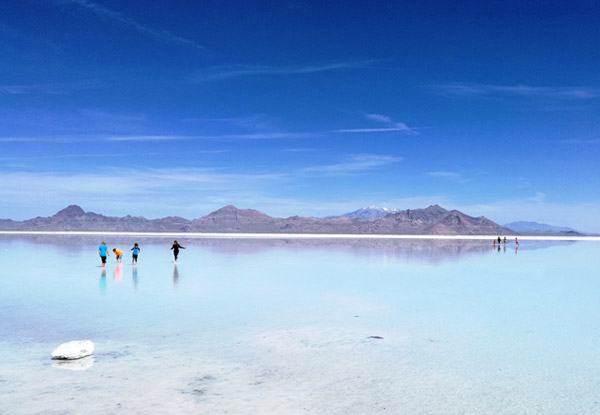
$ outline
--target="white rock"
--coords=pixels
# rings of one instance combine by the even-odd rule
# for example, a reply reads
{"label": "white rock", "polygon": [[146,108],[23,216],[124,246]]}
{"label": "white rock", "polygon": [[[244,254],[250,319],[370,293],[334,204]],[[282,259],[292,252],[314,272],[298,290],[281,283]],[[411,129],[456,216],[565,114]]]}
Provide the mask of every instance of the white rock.
{"label": "white rock", "polygon": [[86,340],[81,341],[72,341],[62,344],[58,347],[52,352],[52,358],[55,359],[65,360],[70,360],[79,359],[86,356],[92,355],[94,351],[94,345],[92,341]]}

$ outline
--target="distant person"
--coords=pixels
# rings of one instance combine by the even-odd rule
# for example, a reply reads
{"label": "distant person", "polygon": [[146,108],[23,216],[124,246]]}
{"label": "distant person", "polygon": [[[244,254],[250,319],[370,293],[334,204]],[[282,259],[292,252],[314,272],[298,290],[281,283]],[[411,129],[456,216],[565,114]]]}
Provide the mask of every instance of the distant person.
{"label": "distant person", "polygon": [[119,249],[115,248],[112,249],[114,250],[112,250],[116,257],[116,261],[118,262],[122,262],[123,251]]}
{"label": "distant person", "polygon": [[99,247],[98,251],[102,262],[102,267],[105,267],[107,257],[109,256],[108,252],[108,248],[105,243],[104,240]]}
{"label": "distant person", "polygon": [[171,248],[172,251],[173,249],[174,259],[175,263],[177,263],[179,249],[184,249],[186,248],[182,246],[175,240]]}
{"label": "distant person", "polygon": [[132,259],[132,264],[137,264],[139,252],[141,251],[141,249],[138,244],[139,243],[135,243],[133,247],[132,249],[131,247]]}
{"label": "distant person", "polygon": [[505,236],[503,239],[503,243],[506,244],[507,243],[507,239]]}
{"label": "distant person", "polygon": [[515,237],[515,242],[518,247],[519,243],[519,242],[517,237]]}
{"label": "distant person", "polygon": [[497,239],[498,244],[502,243],[501,242],[501,238],[499,235]]}

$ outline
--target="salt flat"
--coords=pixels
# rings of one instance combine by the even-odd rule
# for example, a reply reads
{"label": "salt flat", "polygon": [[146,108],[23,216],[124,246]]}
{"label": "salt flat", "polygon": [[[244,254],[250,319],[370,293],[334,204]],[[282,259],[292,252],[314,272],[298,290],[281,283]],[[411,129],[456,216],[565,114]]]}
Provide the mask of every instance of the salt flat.
{"label": "salt flat", "polygon": [[[138,265],[132,265],[127,254],[123,264],[110,257],[105,269],[100,268],[97,234],[2,235],[0,239],[0,354],[10,357],[0,362],[0,399],[2,410],[13,415],[68,413],[104,414],[177,413],[377,414],[426,415],[435,413],[511,415],[517,413],[552,415],[599,413],[600,311],[597,306],[599,259],[595,242],[531,241],[494,248],[491,241],[439,239],[295,239],[233,238],[229,235],[191,239],[174,265],[168,236],[140,238],[141,251]],[[93,357],[76,365],[57,365],[50,352],[61,343],[76,339],[92,339],[96,349]],[[129,250],[131,234],[105,238],[108,244]]]}

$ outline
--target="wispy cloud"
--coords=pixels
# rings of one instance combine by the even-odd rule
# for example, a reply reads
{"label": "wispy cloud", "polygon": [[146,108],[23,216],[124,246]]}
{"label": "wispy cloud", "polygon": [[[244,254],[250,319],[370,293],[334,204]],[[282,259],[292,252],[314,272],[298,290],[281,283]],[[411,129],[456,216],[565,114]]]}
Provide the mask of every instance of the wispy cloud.
{"label": "wispy cloud", "polygon": [[288,139],[313,137],[317,134],[278,132],[258,132],[256,133],[224,134],[212,135],[143,135],[121,136],[114,136],[106,137],[106,141],[167,141],[190,140],[267,140]]}
{"label": "wispy cloud", "polygon": [[221,131],[224,127],[243,129],[257,131],[274,131],[280,129],[278,126],[279,122],[277,118],[267,114],[261,113],[257,113],[246,116],[230,117],[208,118],[186,118],[181,120],[181,122],[198,124],[211,126],[212,125],[218,126]]}
{"label": "wispy cloud", "polygon": [[192,140],[198,137],[193,136],[165,135],[136,135],[134,136],[112,136],[104,138],[107,141],[138,141],[142,142],[159,141],[167,141],[188,140]]}
{"label": "wispy cloud", "polygon": [[256,65],[237,65],[221,66],[206,68],[194,74],[189,81],[199,83],[203,82],[218,81],[228,79],[252,76],[267,75],[297,75],[318,73],[360,68],[372,65],[373,61],[346,61],[323,64],[318,64],[295,66],[278,66]]}
{"label": "wispy cloud", "polygon": [[426,174],[431,177],[437,178],[453,182],[464,183],[471,180],[467,178],[462,175],[462,174],[457,172],[441,171],[433,171]]}
{"label": "wispy cloud", "polygon": [[600,138],[596,139],[571,139],[561,140],[560,142],[561,144],[578,145],[595,145],[600,144]]}
{"label": "wispy cloud", "polygon": [[561,100],[585,100],[596,99],[600,97],[600,88],[584,87],[544,87],[521,85],[502,85],[480,84],[459,84],[436,85],[431,87],[431,89],[443,95],[451,97],[482,97],[505,96],[552,99]]}
{"label": "wispy cloud", "polygon": [[234,174],[211,169],[188,168],[184,169],[141,169],[108,168],[99,173],[13,172],[0,172],[0,197],[6,205],[27,206],[35,204],[38,195],[45,194],[45,204],[61,208],[70,203],[80,203],[92,206],[103,206],[102,213],[106,213],[117,206],[127,206],[129,211],[138,214],[154,209],[160,209],[168,215],[177,214],[180,208],[189,209],[207,202],[207,196],[218,194],[221,198],[232,201],[254,194],[261,194],[265,188],[281,181],[283,176],[276,174]]}
{"label": "wispy cloud", "polygon": [[44,142],[67,143],[96,142],[104,141],[113,142],[157,142],[180,141],[206,140],[221,141],[268,140],[301,139],[319,137],[321,133],[272,132],[271,132],[258,132],[254,133],[239,133],[207,135],[146,135],[142,134],[138,135],[104,135],[100,134],[92,135],[76,135],[44,136],[0,137],[0,142],[11,143]]}
{"label": "wispy cloud", "polygon": [[208,49],[196,41],[179,36],[165,30],[158,30],[147,26],[114,10],[101,5],[95,2],[87,0],[68,0],[54,1],[59,4],[70,3],[75,4],[86,9],[103,18],[125,25],[134,29],[161,42],[188,46],[203,51],[208,51]]}
{"label": "wispy cloud", "polygon": [[73,92],[87,90],[98,87],[102,84],[94,79],[89,81],[54,83],[40,83],[22,84],[0,85],[0,94],[11,95],[24,95],[37,94],[56,95],[72,93]]}
{"label": "wispy cloud", "polygon": [[10,143],[13,142],[17,143],[20,142],[34,142],[41,141],[41,138],[35,137],[0,137],[0,142]]}
{"label": "wispy cloud", "polygon": [[281,152],[290,153],[301,153],[314,152],[318,151],[317,149],[313,148],[289,148],[287,149],[282,149]]}
{"label": "wispy cloud", "polygon": [[415,129],[410,127],[404,123],[395,121],[390,117],[385,115],[369,113],[363,115],[366,119],[374,122],[380,125],[380,127],[370,128],[347,128],[330,131],[333,133],[369,133],[392,132],[398,132],[409,135],[415,135],[419,134]]}
{"label": "wispy cloud", "polygon": [[383,167],[400,162],[402,158],[393,156],[369,154],[357,154],[349,157],[341,162],[333,164],[307,167],[301,170],[301,173],[330,175],[348,175]]}
{"label": "wispy cloud", "polygon": [[545,193],[541,192],[537,192],[536,194],[526,199],[528,200],[528,201],[536,203],[541,203],[546,201],[546,199],[547,195]]}

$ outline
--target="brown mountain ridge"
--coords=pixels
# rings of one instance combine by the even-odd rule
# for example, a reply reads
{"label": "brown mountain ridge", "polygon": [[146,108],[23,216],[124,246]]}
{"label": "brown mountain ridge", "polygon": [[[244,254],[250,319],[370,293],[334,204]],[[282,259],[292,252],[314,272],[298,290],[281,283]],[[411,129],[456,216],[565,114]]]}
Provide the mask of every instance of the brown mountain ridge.
{"label": "brown mountain ridge", "polygon": [[456,210],[447,210],[437,205],[432,205],[427,208],[401,211],[376,219],[367,219],[340,217],[323,219],[319,218],[294,216],[287,218],[276,218],[252,209],[239,209],[230,205],[197,219],[190,220],[175,216],[156,219],[149,219],[139,216],[112,217],[92,212],[86,212],[78,205],[71,205],[49,217],[38,217],[22,221],[15,221],[8,219],[0,220],[0,230],[9,231],[94,231],[149,232],[179,232],[260,233],[371,234],[441,235],[506,235],[516,233],[482,216],[475,218]]}

